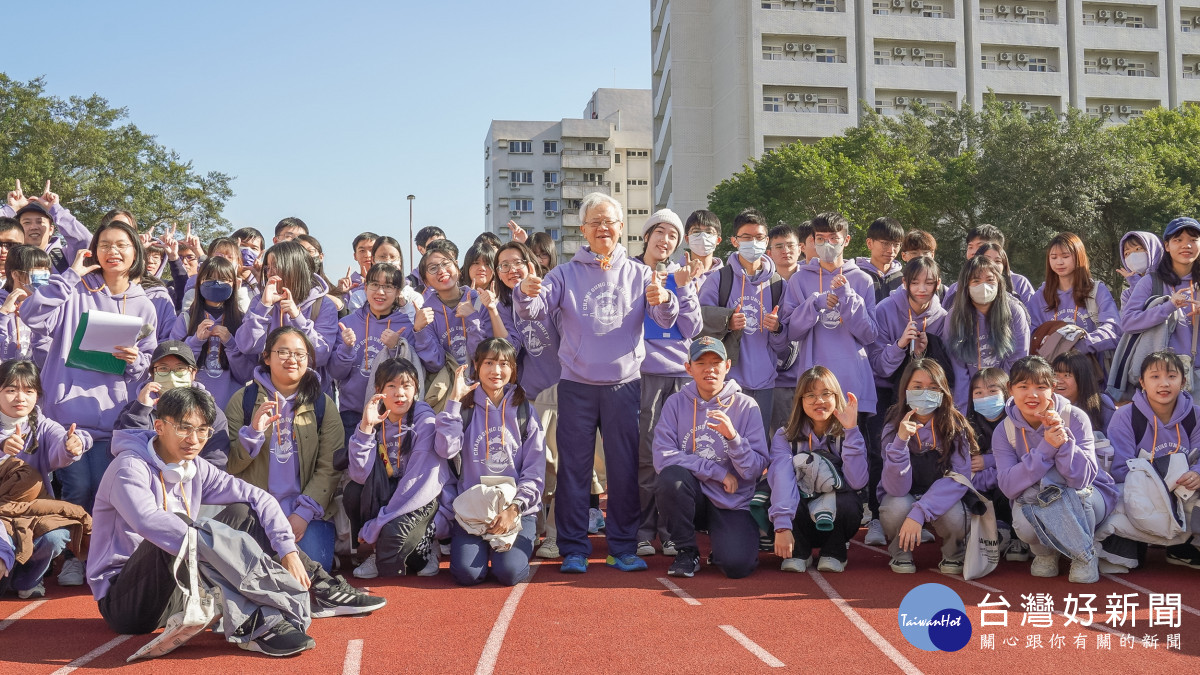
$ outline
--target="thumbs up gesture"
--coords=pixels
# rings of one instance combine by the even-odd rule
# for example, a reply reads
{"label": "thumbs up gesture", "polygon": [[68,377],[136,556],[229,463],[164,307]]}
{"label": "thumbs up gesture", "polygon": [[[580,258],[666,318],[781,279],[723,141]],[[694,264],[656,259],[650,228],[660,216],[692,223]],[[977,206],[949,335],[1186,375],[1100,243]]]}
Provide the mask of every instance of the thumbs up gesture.
{"label": "thumbs up gesture", "polygon": [[731,331],[741,330],[744,329],[746,322],[746,316],[742,311],[741,303],[739,302],[729,320],[728,326]]}
{"label": "thumbs up gesture", "polygon": [[521,291],[529,297],[536,297],[541,293],[542,281],[541,277],[532,274],[525,277],[521,283]]}
{"label": "thumbs up gesture", "polygon": [[65,446],[66,451],[73,456],[77,457],[83,454],[83,443],[81,438],[76,432],[76,424],[74,423],[68,428]]}
{"label": "thumbs up gesture", "polygon": [[16,428],[12,435],[8,437],[0,448],[5,455],[14,456],[21,452],[24,448],[25,442],[19,428]]}
{"label": "thumbs up gesture", "polygon": [[762,319],[762,327],[766,330],[772,332],[778,331],[780,326],[779,315],[779,307],[777,304],[770,313],[764,315]]}
{"label": "thumbs up gesture", "polygon": [[652,272],[651,282],[646,289],[646,295],[647,301],[650,306],[656,306],[665,303],[669,301],[670,293],[663,285],[665,281],[665,273],[656,272]]}
{"label": "thumbs up gesture", "polygon": [[357,339],[356,335],[353,330],[344,325],[340,321],[338,325],[343,342],[348,348],[353,348]]}

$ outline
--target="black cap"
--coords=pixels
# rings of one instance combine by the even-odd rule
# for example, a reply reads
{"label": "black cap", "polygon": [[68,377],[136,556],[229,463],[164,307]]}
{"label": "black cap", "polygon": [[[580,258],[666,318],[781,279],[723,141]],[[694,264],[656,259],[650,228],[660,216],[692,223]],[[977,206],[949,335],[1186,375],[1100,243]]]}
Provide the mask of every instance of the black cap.
{"label": "black cap", "polygon": [[45,217],[53,224],[55,220],[48,209],[40,202],[31,200],[24,206],[15,213],[14,218],[18,220],[23,213],[33,213]]}
{"label": "black cap", "polygon": [[181,359],[187,364],[192,367],[197,367],[197,363],[193,351],[185,342],[177,340],[168,340],[159,343],[152,356],[151,363],[155,363],[167,356],[175,356]]}

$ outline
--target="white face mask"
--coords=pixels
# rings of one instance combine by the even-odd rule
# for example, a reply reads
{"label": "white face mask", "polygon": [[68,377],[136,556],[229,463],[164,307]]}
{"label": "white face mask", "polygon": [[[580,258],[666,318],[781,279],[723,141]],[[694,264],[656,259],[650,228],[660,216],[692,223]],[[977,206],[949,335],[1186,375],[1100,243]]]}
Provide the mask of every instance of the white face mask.
{"label": "white face mask", "polygon": [[1131,271],[1137,274],[1143,274],[1147,271],[1149,264],[1149,260],[1148,253],[1143,251],[1137,251],[1129,254],[1125,259],[1125,266]]}
{"label": "white face mask", "polygon": [[828,264],[833,264],[841,256],[844,249],[843,244],[817,242],[814,246],[818,257],[821,262]]}
{"label": "white face mask", "polygon": [[970,296],[975,303],[982,304],[986,304],[991,302],[996,298],[997,292],[997,284],[983,283],[970,286],[969,290]]}
{"label": "white face mask", "polygon": [[712,254],[717,244],[718,235],[704,232],[697,232],[688,236],[688,246],[690,250],[700,256],[707,256]]}

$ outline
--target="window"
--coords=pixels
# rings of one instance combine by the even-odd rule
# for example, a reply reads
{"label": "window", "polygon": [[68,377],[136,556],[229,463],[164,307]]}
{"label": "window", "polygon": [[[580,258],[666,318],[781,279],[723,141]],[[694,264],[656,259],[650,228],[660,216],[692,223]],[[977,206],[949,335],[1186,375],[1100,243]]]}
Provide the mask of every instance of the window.
{"label": "window", "polygon": [[1086,60],[1083,62],[1085,74],[1099,74],[1100,70],[1099,72],[1097,61],[1093,59],[1094,60]]}
{"label": "window", "polygon": [[645,150],[640,151],[630,151],[627,153],[629,157],[634,157],[649,158],[649,151]]}
{"label": "window", "polygon": [[985,7],[987,8],[981,6],[980,8],[979,21],[995,21],[995,11],[994,7]]}
{"label": "window", "polygon": [[583,179],[585,182],[598,183],[604,181],[604,173],[583,173]]}
{"label": "window", "polygon": [[1026,22],[1032,24],[1047,24],[1047,14],[1045,10],[1027,9]]}
{"label": "window", "polygon": [[997,69],[997,64],[996,57],[991,55],[981,54],[981,69],[986,70],[993,70]]}
{"label": "window", "polygon": [[935,5],[925,4],[921,12],[921,16],[928,18],[944,18],[943,5]]}
{"label": "window", "polygon": [[648,185],[648,181],[643,179],[631,179],[627,181],[627,185],[631,187],[638,186],[644,186]]}
{"label": "window", "polygon": [[874,50],[874,65],[890,65],[891,61],[890,56],[891,52],[888,50]]}
{"label": "window", "polygon": [[585,142],[584,147],[585,152],[599,154],[604,154],[604,143],[589,142]]}
{"label": "window", "polygon": [[1028,62],[1028,72],[1048,72],[1048,61],[1046,58],[1038,57],[1029,57]]}
{"label": "window", "polygon": [[1081,16],[1082,16],[1082,25],[1096,25],[1096,16],[1094,12],[1083,12]]}
{"label": "window", "polygon": [[544,200],[544,211],[559,212],[559,200]]}
{"label": "window", "polygon": [[514,199],[510,201],[510,210],[522,212],[533,212],[533,199]]}
{"label": "window", "polygon": [[815,5],[816,12],[836,12],[837,8],[836,4],[837,0],[816,0]]}
{"label": "window", "polygon": [[888,100],[880,100],[876,99],[874,108],[876,112],[881,115],[888,116],[894,116],[896,113],[892,105],[892,101]]}
{"label": "window", "polygon": [[839,62],[837,50],[836,48],[816,48],[816,62],[821,63],[837,63]]}
{"label": "window", "polygon": [[[885,16],[890,14],[890,3],[886,0],[873,0],[872,5],[872,13],[875,15]],[[764,153],[769,150],[764,149]]]}
{"label": "window", "polygon": [[615,153],[614,156],[614,163],[618,164],[621,163],[621,156],[619,153]]}
{"label": "window", "polygon": [[1194,63],[1190,64],[1186,64],[1183,66],[1182,77],[1185,79],[1198,79],[1200,76],[1200,68]]}
{"label": "window", "polygon": [[555,171],[547,171],[543,173],[544,183],[557,184],[559,181],[559,173]]}
{"label": "window", "polygon": [[509,141],[508,149],[510,153],[525,154],[532,154],[532,141]]}
{"label": "window", "polygon": [[490,146],[486,147],[485,148],[485,160],[490,158]]}
{"label": "window", "polygon": [[934,67],[939,68],[947,66],[944,53],[938,53],[926,52],[925,61],[925,67]]}
{"label": "window", "polygon": [[1126,74],[1127,76],[1138,77],[1148,77],[1150,74],[1145,63],[1141,63],[1129,62],[1127,65]]}
{"label": "window", "polygon": [[614,190],[617,194],[621,193],[621,184],[622,183],[618,182],[614,185]]}
{"label": "window", "polygon": [[544,147],[543,152],[545,154],[558,154],[558,141],[544,141],[543,144]]}
{"label": "window", "polygon": [[841,108],[841,102],[839,98],[835,97],[819,97],[817,104],[817,113],[839,113]]}
{"label": "window", "polygon": [[490,214],[490,204],[485,204],[485,215]]}
{"label": "window", "polygon": [[533,171],[510,171],[510,182],[514,183],[533,184]]}
{"label": "window", "polygon": [[1144,17],[1140,16],[1135,16],[1129,15],[1125,22],[1125,28],[1144,28],[1145,24]]}
{"label": "window", "polygon": [[762,45],[762,56],[763,60],[784,60],[784,51],[782,46],[778,46]]}
{"label": "window", "polygon": [[778,9],[782,9],[782,1],[771,1],[763,0],[761,3],[761,8],[769,10]]}
{"label": "window", "polygon": [[763,96],[763,112],[783,112],[783,96]]}
{"label": "window", "polygon": [[485,177],[485,189],[490,187],[490,177]]}

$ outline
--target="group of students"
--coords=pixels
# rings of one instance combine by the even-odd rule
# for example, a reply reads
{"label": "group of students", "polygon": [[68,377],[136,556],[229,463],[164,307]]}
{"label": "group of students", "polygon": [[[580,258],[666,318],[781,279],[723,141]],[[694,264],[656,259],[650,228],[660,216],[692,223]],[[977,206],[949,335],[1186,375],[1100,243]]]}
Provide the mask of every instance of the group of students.
{"label": "group of students", "polygon": [[[529,577],[531,557],[562,558],[562,573],[586,573],[600,492],[607,492],[607,565],[623,571],[640,571],[657,551],[674,558],[668,573],[689,578],[702,568],[697,531],[709,532],[712,564],[733,579],[753,573],[763,549],[776,552],[785,571],[843,571],[851,538],[866,523],[868,544],[888,545],[894,572],[914,572],[913,549],[940,536],[943,573],[962,572],[970,490],[989,496],[1006,528],[1007,558],[1029,560],[1036,576],[1056,576],[1061,552],[1071,557],[1071,581],[1096,581],[1098,570],[1123,571],[1138,564],[1147,542],[1101,528],[1120,500],[1124,463],[1142,450],[1188,458],[1177,486],[1200,489],[1191,387],[1195,372],[1193,269],[1200,257],[1200,222],[1173,220],[1161,237],[1133,232],[1121,242],[1129,290],[1119,313],[1108,288],[1092,278],[1080,238],[1063,232],[1048,246],[1046,281],[1039,290],[1009,269],[1002,232],[990,225],[972,229],[958,283],[943,285],[933,237],[882,217],[865,229],[869,257],[847,260],[850,223],[832,212],[798,226],[769,225],[748,209],[732,222],[734,253],[716,258],[723,226],[711,211],[653,213],[642,228],[643,254],[631,258],[620,243],[625,225],[620,202],[595,192],[579,205],[585,245],[560,265],[551,239],[510,224],[511,242],[483,233],[463,255],[438,227],[422,228],[415,240],[422,257],[406,276],[400,242],[366,231],[351,242],[357,266],[335,283],[324,274],[323,248],[297,217],[279,221],[269,248],[262,233],[247,227],[203,245],[192,233],[141,234],[132,213],[114,209],[90,232],[49,191],[27,198],[17,186],[0,212],[0,259],[5,273],[0,303],[0,477],[18,473],[27,489],[0,494],[0,582],[24,598],[41,597],[52,561],[63,554],[59,585],[90,585],[104,619],[118,633],[181,632],[189,571],[220,589],[225,637],[247,649],[286,656],[314,646],[305,632],[310,618],[372,612],[386,603],[333,575],[340,553],[358,553],[354,577],[437,574],[444,555],[455,582],[517,584]],[[1169,349],[1147,356],[1132,405],[1118,405],[1099,390],[1107,358],[1121,336],[1170,323]],[[135,344],[111,347],[124,372],[91,369],[78,360],[78,332],[90,311],[136,316],[145,324]],[[1030,353],[1030,339],[1044,326],[1073,346],[1051,362]],[[1200,569],[1200,550],[1175,535],[1167,560]],[[1102,431],[1112,462],[1096,460]]]}

